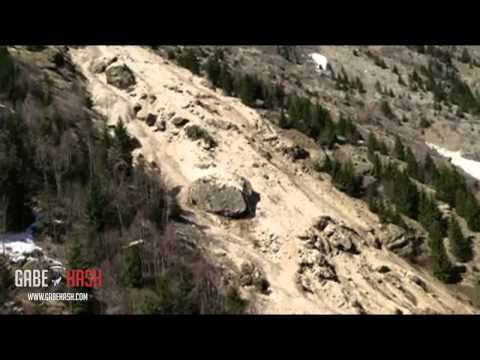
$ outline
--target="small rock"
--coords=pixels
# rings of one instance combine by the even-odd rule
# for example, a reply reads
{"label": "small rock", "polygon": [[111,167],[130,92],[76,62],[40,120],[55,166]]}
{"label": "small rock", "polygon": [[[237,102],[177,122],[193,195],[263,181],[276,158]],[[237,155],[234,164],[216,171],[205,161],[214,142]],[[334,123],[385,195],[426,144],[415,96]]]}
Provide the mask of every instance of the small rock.
{"label": "small rock", "polygon": [[390,272],[391,270],[388,266],[384,265],[379,266],[376,270],[378,272],[383,274],[386,273]]}
{"label": "small rock", "polygon": [[171,120],[172,124],[177,127],[182,127],[188,123],[189,123],[190,120],[186,118],[178,116]]}
{"label": "small rock", "polygon": [[162,131],[162,132],[166,130],[166,121],[162,119],[162,120],[157,123],[157,129],[158,131]]}
{"label": "small rock", "polygon": [[284,151],[285,154],[295,161],[297,160],[301,160],[306,159],[310,157],[310,155],[308,151],[296,145],[295,146],[287,148]]}
{"label": "small rock", "polygon": [[149,113],[146,118],[145,121],[148,126],[154,126],[157,120],[157,115]]}

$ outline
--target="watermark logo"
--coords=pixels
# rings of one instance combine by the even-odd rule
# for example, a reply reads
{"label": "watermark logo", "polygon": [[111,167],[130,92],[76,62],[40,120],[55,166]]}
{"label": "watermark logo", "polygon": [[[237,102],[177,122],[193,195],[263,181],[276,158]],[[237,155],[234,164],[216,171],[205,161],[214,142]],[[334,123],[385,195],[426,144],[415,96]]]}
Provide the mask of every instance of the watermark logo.
{"label": "watermark logo", "polygon": [[69,269],[66,273],[67,284],[68,288],[101,288],[103,279],[101,270],[95,269]]}
{"label": "watermark logo", "polygon": [[[103,278],[101,270],[95,269],[70,269],[65,272],[65,282],[63,275],[57,272],[51,272],[51,270],[31,269],[19,270],[15,270],[15,287],[28,289],[28,299],[32,301],[84,301],[88,300],[89,294],[85,292],[74,291],[75,289],[90,288],[101,288],[103,285]],[[64,283],[70,292],[58,292],[60,289],[65,288]]]}

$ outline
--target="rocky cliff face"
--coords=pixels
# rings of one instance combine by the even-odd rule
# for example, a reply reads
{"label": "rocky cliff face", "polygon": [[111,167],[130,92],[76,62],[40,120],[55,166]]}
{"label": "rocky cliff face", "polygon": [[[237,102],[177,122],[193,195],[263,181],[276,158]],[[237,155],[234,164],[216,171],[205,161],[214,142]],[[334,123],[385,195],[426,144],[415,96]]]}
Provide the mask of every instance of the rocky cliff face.
{"label": "rocky cliff face", "polygon": [[[460,313],[472,313],[476,311],[465,296],[449,289],[421,267],[413,265],[400,256],[409,253],[415,241],[410,234],[380,224],[376,215],[372,214],[364,202],[351,198],[335,189],[327,177],[312,170],[310,161],[325,157],[325,151],[301,134],[291,130],[282,130],[264,117],[261,111],[246,106],[238,100],[210,87],[205,80],[176,65],[147,48],[136,46],[87,46],[69,49],[73,63],[83,75],[92,100],[92,108],[104,117],[109,125],[124,120],[129,131],[141,143],[135,154],[158,166],[170,183],[181,187],[181,204],[188,214],[187,239],[193,246],[204,248],[213,262],[222,267],[225,282],[242,285],[242,295],[250,299],[257,311],[263,313]],[[323,52],[334,65],[350,49],[326,47]],[[358,71],[370,71],[371,63],[357,61]],[[198,239],[192,229],[201,229],[206,236]],[[333,102],[329,104],[335,112],[344,106]],[[384,70],[374,69],[381,76],[391,76]]]}

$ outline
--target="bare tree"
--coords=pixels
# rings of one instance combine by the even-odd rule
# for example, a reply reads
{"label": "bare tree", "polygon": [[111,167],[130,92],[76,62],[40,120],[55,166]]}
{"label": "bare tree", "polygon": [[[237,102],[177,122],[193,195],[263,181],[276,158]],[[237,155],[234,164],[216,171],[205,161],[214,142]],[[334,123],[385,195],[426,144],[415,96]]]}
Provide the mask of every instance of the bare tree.
{"label": "bare tree", "polygon": [[68,172],[70,168],[72,157],[73,140],[71,136],[68,132],[64,132],[61,137],[61,141],[60,145],[58,149],[51,149],[56,152],[51,154],[52,165],[55,177],[57,193],[58,196],[61,196],[62,192],[62,182],[63,178]]}
{"label": "bare tree", "polygon": [[2,217],[1,221],[0,222],[1,227],[0,231],[0,235],[2,235],[2,252],[4,256],[6,252],[5,245],[5,235],[7,228],[7,210],[9,203],[9,198],[6,194],[2,194],[1,196],[0,194],[0,213]]}

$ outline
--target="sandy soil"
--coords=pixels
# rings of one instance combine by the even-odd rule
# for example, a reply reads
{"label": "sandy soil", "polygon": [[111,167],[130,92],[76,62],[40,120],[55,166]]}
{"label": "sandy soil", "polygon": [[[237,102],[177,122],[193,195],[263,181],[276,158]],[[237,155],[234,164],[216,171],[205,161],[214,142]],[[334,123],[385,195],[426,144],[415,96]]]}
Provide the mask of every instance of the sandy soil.
{"label": "sandy soil", "polygon": [[[166,61],[148,49],[136,46],[89,46],[71,50],[72,58],[89,81],[89,89],[93,96],[94,108],[113,124],[121,118],[125,121],[130,132],[141,141],[142,147],[137,152],[160,165],[164,175],[170,183],[182,186],[182,204],[188,210],[187,195],[189,185],[199,177],[216,172],[237,174],[246,177],[261,196],[254,219],[227,220],[192,209],[196,222],[206,227],[213,240],[212,254],[217,248],[224,249],[230,260],[239,265],[246,260],[253,260],[263,268],[272,287],[272,294],[258,297],[259,308],[262,313],[353,313],[352,299],[357,299],[368,313],[392,313],[399,309],[404,313],[431,311],[442,313],[473,313],[473,309],[450,293],[447,288],[425,273],[421,273],[393,254],[384,250],[378,250],[367,245],[370,231],[380,232],[378,221],[361,202],[352,199],[334,189],[329,181],[320,181],[317,176],[302,171],[300,164],[295,164],[283,157],[278,149],[283,145],[290,145],[291,141],[285,137],[255,111],[241,104],[239,100],[228,97],[205,86],[205,80]],[[365,242],[360,255],[341,254],[333,259],[341,282],[320,284],[317,293],[307,295],[298,289],[295,280],[298,264],[298,250],[302,246],[296,235],[310,227],[314,218],[320,215],[329,215],[356,229]],[[109,58],[118,57],[117,63],[130,66],[138,82],[132,91],[124,91],[108,85],[104,74],[93,74],[91,65],[103,57]],[[168,122],[168,114],[173,112],[208,130],[220,145],[213,151],[206,150],[202,145],[187,138],[182,130]],[[137,103],[143,105],[139,117],[152,112],[167,120],[166,132],[156,131],[135,117],[133,106]],[[414,273],[430,285],[428,294],[408,279]],[[373,270],[379,264],[387,264],[392,270],[388,277]],[[268,160],[261,154],[260,149],[271,153],[272,159]],[[238,129],[227,129],[218,123],[235,125]]]}

